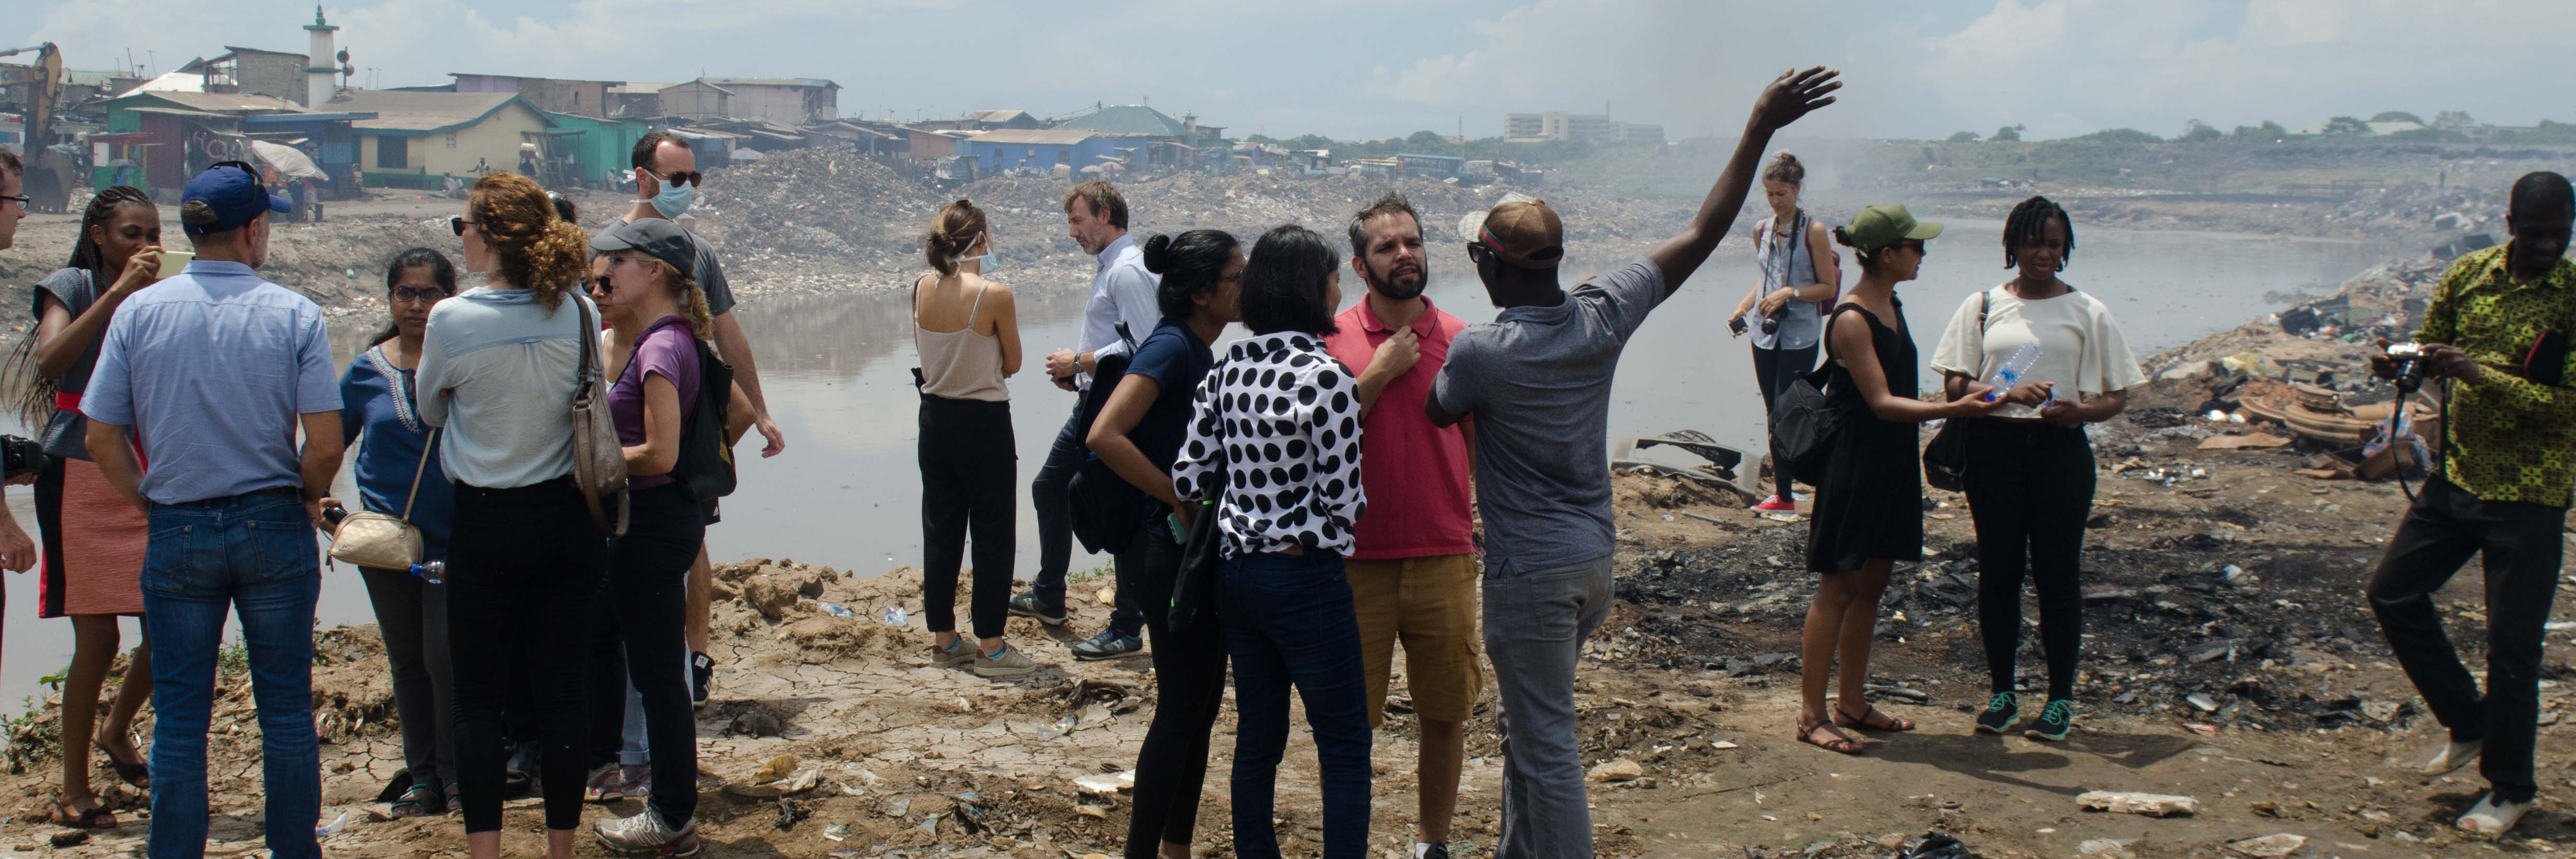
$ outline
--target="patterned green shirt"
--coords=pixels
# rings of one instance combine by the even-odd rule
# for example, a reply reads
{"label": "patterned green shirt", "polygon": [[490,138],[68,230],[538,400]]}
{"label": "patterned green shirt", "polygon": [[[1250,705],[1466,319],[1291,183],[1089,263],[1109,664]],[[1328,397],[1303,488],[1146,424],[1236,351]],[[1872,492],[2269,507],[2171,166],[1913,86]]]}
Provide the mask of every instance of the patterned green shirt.
{"label": "patterned green shirt", "polygon": [[2576,349],[2558,386],[2543,384],[2523,377],[2523,361],[2544,333],[2554,329],[2576,336],[2576,267],[2562,256],[2542,280],[2515,284],[2506,267],[2509,244],[2465,254],[2446,272],[2429,304],[2417,340],[2455,345],[2487,371],[2479,382],[2455,384],[2446,427],[2445,477],[2482,500],[2568,506],[2576,483],[2576,386]]}

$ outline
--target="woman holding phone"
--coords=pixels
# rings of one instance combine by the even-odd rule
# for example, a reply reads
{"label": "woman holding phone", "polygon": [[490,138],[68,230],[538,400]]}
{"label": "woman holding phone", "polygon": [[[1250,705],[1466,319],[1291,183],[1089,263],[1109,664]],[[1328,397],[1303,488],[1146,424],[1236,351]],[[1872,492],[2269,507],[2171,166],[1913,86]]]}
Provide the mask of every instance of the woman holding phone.
{"label": "woman holding phone", "polygon": [[[1763,279],[1744,297],[1728,322],[1734,337],[1753,331],[1752,353],[1757,385],[1768,416],[1778,395],[1815,366],[1822,328],[1822,310],[1838,295],[1841,275],[1828,224],[1810,218],[1798,204],[1805,172],[1799,158],[1785,151],[1776,154],[1761,176],[1765,195],[1773,215],[1756,224],[1756,252]],[[1796,510],[1793,478],[1774,447],[1771,459],[1777,493],[1753,506],[1757,511],[1785,513]],[[1757,329],[1744,318],[1756,312],[1761,320]]]}

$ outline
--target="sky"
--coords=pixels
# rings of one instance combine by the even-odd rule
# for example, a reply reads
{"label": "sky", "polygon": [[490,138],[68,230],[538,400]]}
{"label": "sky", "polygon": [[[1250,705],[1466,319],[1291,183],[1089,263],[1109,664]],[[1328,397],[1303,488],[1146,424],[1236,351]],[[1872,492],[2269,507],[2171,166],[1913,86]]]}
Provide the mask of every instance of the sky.
{"label": "sky", "polygon": [[[2273,120],[2293,129],[2336,115],[2465,110],[2481,121],[2511,125],[2576,118],[2558,87],[2576,32],[2576,3],[2548,0],[1852,0],[1827,4],[1748,0],[1311,0],[1287,4],[1163,0],[1081,3],[1033,0],[326,0],[323,6],[364,81],[387,87],[446,83],[450,72],[675,82],[700,76],[823,77],[840,83],[843,116],[913,119],[1008,107],[1051,117],[1105,104],[1146,103],[1177,116],[1186,110],[1234,135],[1388,137],[1424,130],[1491,137],[1507,112],[1605,111],[1621,121],[1662,123],[1669,137],[1732,136],[1762,83],[1795,64],[1839,67],[1848,85],[1843,101],[1792,130],[1796,135],[1921,139],[2021,124],[2034,140],[2127,126],[2171,137],[2194,118],[2222,128]],[[129,55],[158,73],[231,45],[303,52],[311,0],[237,0],[213,5],[150,0],[12,0],[0,19],[0,45],[59,42],[74,69],[117,69]]]}

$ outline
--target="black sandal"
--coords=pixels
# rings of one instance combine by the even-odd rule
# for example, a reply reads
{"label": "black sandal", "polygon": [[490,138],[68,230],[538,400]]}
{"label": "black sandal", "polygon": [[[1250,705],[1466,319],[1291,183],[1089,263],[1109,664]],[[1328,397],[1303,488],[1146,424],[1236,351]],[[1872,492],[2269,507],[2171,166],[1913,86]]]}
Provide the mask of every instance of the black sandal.
{"label": "black sandal", "polygon": [[430,816],[434,807],[442,815],[446,808],[446,799],[438,789],[426,784],[416,783],[391,805],[389,816],[396,819]]}
{"label": "black sandal", "polygon": [[68,804],[57,801],[50,822],[60,826],[84,830],[114,828],[120,824],[113,812],[103,806],[95,807],[85,812],[74,813]]}
{"label": "black sandal", "polygon": [[1886,715],[1871,704],[1859,718],[1851,717],[1837,706],[1833,711],[1833,718],[1836,726],[1866,730],[1888,732],[1905,732],[1914,730],[1916,726],[1912,721]]}
{"label": "black sandal", "polygon": [[129,763],[119,759],[114,752],[101,742],[94,742],[94,747],[107,757],[111,767],[124,782],[139,790],[150,791],[150,777],[148,763],[140,761]]}
{"label": "black sandal", "polygon": [[[1856,740],[1852,739],[1824,721],[1809,723],[1802,720],[1799,724],[1798,741],[1835,753],[1856,756],[1864,751],[1864,745]],[[1819,741],[1814,737],[1818,731],[1831,731],[1835,738],[1827,741]]]}

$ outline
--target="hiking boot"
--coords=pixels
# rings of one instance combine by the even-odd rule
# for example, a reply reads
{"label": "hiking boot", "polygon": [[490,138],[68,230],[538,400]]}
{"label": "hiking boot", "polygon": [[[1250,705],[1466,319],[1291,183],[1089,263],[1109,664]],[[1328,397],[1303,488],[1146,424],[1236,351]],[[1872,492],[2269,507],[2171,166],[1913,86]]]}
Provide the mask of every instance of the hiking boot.
{"label": "hiking boot", "polygon": [[2478,758],[2482,752],[2484,741],[2458,742],[2445,738],[2431,753],[2430,758],[2418,758],[2427,761],[2417,769],[2420,774],[2428,776],[2439,776],[2455,771]]}
{"label": "hiking boot", "polygon": [[2519,802],[2502,800],[2492,791],[2480,800],[2472,809],[2457,820],[2456,824],[2460,829],[2496,840],[2512,829],[2533,804],[2530,800]]}
{"label": "hiking boot", "polygon": [[1064,626],[1068,619],[1066,608],[1060,601],[1051,604],[1033,591],[1014,594],[1009,603],[1010,615],[1034,618],[1049,626]]}
{"label": "hiking boot", "polygon": [[693,708],[704,708],[708,702],[711,690],[711,683],[715,665],[710,656],[702,652],[693,652],[690,659],[691,673],[691,693]]}
{"label": "hiking boot", "polygon": [[1776,494],[1752,506],[1752,510],[1766,512],[1794,512],[1796,509],[1794,501]]}
{"label": "hiking boot", "polygon": [[675,859],[697,855],[703,846],[693,822],[675,829],[661,819],[660,813],[649,806],[630,818],[601,820],[594,825],[594,831],[604,847],[620,855],[667,857]]}
{"label": "hiking boot", "polygon": [[1142,651],[1144,646],[1141,638],[1133,635],[1121,635],[1113,628],[1104,630],[1090,639],[1070,645],[1069,648],[1078,659],[1089,661],[1114,659]]}
{"label": "hiking boot", "polygon": [[1987,708],[1976,720],[1976,731],[1982,733],[2002,734],[2017,717],[2017,696],[2013,691],[1995,692]]}
{"label": "hiking boot", "polygon": [[2075,705],[2071,699],[2052,699],[2047,702],[2040,717],[2025,730],[2025,736],[2031,740],[2058,741],[2064,740],[2071,729],[2071,722],[2075,715]]}
{"label": "hiking boot", "polygon": [[[1015,649],[1006,644],[989,656],[975,656],[973,648],[964,648],[973,662],[973,671],[977,676],[985,678],[1012,678],[1024,676],[1037,671],[1039,664]],[[964,645],[961,637],[960,646]]]}
{"label": "hiking boot", "polygon": [[627,795],[624,788],[625,782],[619,766],[612,764],[594,768],[585,781],[583,796],[585,802],[606,803],[622,800]]}
{"label": "hiking boot", "polygon": [[961,636],[945,649],[936,647],[932,649],[931,659],[934,666],[941,668],[951,668],[971,666],[977,658],[976,649],[968,644]]}

